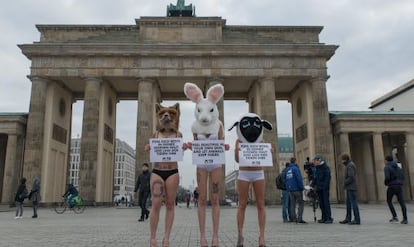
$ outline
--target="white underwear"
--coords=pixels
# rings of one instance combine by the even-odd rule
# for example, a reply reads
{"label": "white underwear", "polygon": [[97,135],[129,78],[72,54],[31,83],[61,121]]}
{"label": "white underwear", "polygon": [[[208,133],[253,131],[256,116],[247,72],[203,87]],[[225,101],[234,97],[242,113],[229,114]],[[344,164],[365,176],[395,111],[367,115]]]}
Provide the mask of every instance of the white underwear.
{"label": "white underwear", "polygon": [[209,172],[210,172],[217,168],[221,168],[223,166],[220,164],[213,164],[209,165],[201,164],[196,166],[198,167],[196,168],[200,168],[208,171]]}
{"label": "white underwear", "polygon": [[250,171],[246,170],[239,170],[238,180],[241,180],[249,182],[254,182],[260,180],[264,180],[264,171],[262,170],[254,170]]}

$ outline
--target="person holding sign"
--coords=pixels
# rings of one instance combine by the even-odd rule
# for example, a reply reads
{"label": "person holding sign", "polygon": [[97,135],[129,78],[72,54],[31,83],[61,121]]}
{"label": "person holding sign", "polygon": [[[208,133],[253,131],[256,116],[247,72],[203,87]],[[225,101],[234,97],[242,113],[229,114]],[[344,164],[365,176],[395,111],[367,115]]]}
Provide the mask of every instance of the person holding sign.
{"label": "person holding sign", "polygon": [[[192,125],[193,136],[195,141],[204,140],[204,146],[209,145],[203,153],[205,158],[200,161],[195,161],[194,156],[196,143],[189,142],[188,147],[193,150],[193,161],[197,166],[197,181],[199,194],[198,201],[198,213],[200,236],[200,245],[203,247],[208,246],[205,230],[206,213],[205,212],[206,208],[208,179],[210,176],[210,197],[212,208],[212,220],[213,226],[212,243],[212,247],[218,247],[218,234],[220,209],[219,206],[219,191],[221,188],[220,182],[223,176],[222,167],[224,163],[224,152],[221,152],[222,156],[222,162],[215,162],[215,156],[219,156],[217,149],[223,151],[220,143],[212,143],[216,140],[224,140],[223,124],[219,119],[219,113],[216,104],[222,97],[224,93],[224,89],[221,84],[217,84],[211,87],[207,92],[207,98],[204,98],[201,89],[196,85],[192,83],[185,83],[184,88],[184,92],[187,97],[196,104],[195,111],[195,116],[196,120]],[[224,144],[224,149],[229,150],[229,145]],[[202,149],[197,146],[197,151]]]}
{"label": "person holding sign", "polygon": [[[150,180],[152,207],[150,215],[150,247],[156,247],[157,244],[156,236],[163,194],[165,197],[166,213],[165,214],[165,227],[164,236],[162,242],[162,247],[169,246],[169,240],[175,213],[175,200],[179,182],[178,165],[177,161],[173,161],[172,159],[168,159],[168,161],[163,161],[153,162],[153,167]],[[158,120],[156,131],[153,135],[153,138],[157,139],[172,138],[181,138],[182,136],[181,132],[179,132],[179,122],[180,114],[179,105],[178,103],[171,107],[166,107],[156,104],[156,116]],[[148,143],[145,147],[145,151],[150,152],[152,147]],[[181,148],[184,150],[188,147],[184,143]]]}
{"label": "person holding sign", "polygon": [[241,151],[241,145],[245,143],[261,143],[263,138],[263,128],[270,130],[272,130],[272,126],[268,121],[260,119],[260,117],[253,113],[247,113],[229,129],[229,131],[236,127],[238,139],[236,140],[235,147],[235,161],[239,163],[238,185],[237,185],[239,197],[239,205],[237,213],[237,218],[238,236],[237,247],[243,247],[244,240],[243,233],[243,227],[246,207],[248,200],[248,192],[250,184],[252,184],[256,200],[256,205],[258,212],[259,234],[259,247],[265,247],[265,238],[264,234],[265,230],[265,181],[264,172],[261,161],[259,158],[252,163],[243,163],[239,158]]}

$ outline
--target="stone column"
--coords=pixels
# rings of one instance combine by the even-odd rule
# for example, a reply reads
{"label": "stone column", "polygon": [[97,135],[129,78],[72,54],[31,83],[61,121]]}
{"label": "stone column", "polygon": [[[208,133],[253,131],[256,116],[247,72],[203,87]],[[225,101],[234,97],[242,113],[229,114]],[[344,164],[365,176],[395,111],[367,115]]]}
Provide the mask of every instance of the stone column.
{"label": "stone column", "polygon": [[[222,172],[223,176],[221,182],[220,180],[221,185],[220,196],[220,202],[221,204],[225,204],[226,189],[226,185],[225,181],[226,171],[225,164],[223,164],[222,168]],[[223,133],[225,136],[226,132],[224,118],[224,95],[223,97],[217,104],[218,109],[219,113],[219,119],[223,124]],[[217,84],[222,84],[223,86],[223,79],[219,78],[211,78],[207,80],[208,88]],[[205,92],[207,92],[206,89]],[[208,195],[210,194],[209,192]]]}
{"label": "stone column", "polygon": [[43,160],[44,142],[44,126],[45,122],[46,100],[46,96],[48,84],[48,80],[40,77],[31,77],[32,85],[29,112],[27,124],[25,148],[24,155],[23,175],[27,180],[27,184],[31,184],[34,178],[37,177],[41,178],[41,172]]}
{"label": "stone column", "polygon": [[405,183],[408,183],[411,193],[411,198],[406,198],[410,200],[414,200],[414,132],[406,132],[405,135],[407,148],[406,149],[406,165],[408,168],[408,176],[406,176]]}
{"label": "stone column", "polygon": [[9,134],[7,140],[7,144],[5,162],[4,176],[3,185],[2,189],[3,189],[2,195],[1,202],[5,202],[10,203],[14,202],[14,194],[17,187],[19,183],[19,179],[20,175],[19,166],[17,163],[17,134]]}
{"label": "stone column", "polygon": [[385,159],[383,147],[382,134],[381,132],[374,132],[373,135],[374,167],[376,181],[377,193],[377,200],[380,201],[385,201],[386,199],[386,188],[384,184],[384,173]]}
{"label": "stone column", "polygon": [[270,143],[274,150],[273,157],[273,166],[265,168],[266,189],[265,200],[266,204],[275,204],[275,198],[280,199],[279,191],[276,190],[275,183],[276,174],[280,173],[279,172],[279,166],[278,157],[279,157],[277,137],[278,132],[277,131],[276,109],[275,80],[272,78],[264,78],[258,82],[260,93],[259,105],[261,118],[270,122],[273,127],[272,131],[265,129],[263,133],[264,142]]}
{"label": "stone column", "polygon": [[79,174],[79,185],[80,193],[84,200],[91,202],[96,200],[97,170],[98,163],[99,125],[99,114],[101,82],[102,83],[100,78],[88,77],[90,78],[85,78],[85,85],[84,106],[82,130],[80,159]]}
{"label": "stone column", "polygon": [[315,154],[321,155],[330,167],[331,174],[330,193],[330,201],[337,201],[337,196],[338,198],[336,187],[337,182],[336,179],[336,173],[334,156],[333,141],[332,134],[329,117],[328,106],[326,91],[326,78],[316,78],[311,81],[312,89],[312,101],[313,103],[312,108],[313,110],[311,114],[313,114],[313,126],[312,130],[314,134],[314,140]]}
{"label": "stone column", "polygon": [[[351,155],[350,152],[349,138],[349,134],[345,132],[341,132],[339,135],[339,146],[338,150],[337,157],[338,162],[341,162],[341,155],[347,153],[345,154]],[[340,164],[338,164],[336,171],[337,171],[338,177],[337,187],[338,189],[338,201],[344,202],[345,200],[345,195],[343,187],[344,181],[344,165]],[[335,184],[331,184],[332,187]]]}
{"label": "stone column", "polygon": [[142,78],[138,80],[138,106],[136,140],[136,176],[137,178],[142,171],[142,163],[146,162],[149,163],[149,153],[145,152],[144,149],[145,145],[149,143],[149,138],[151,138],[153,134],[155,125],[154,127],[155,104],[153,95],[155,92],[155,80],[146,78],[142,80]]}
{"label": "stone column", "polygon": [[369,137],[365,135],[364,136],[360,143],[360,147],[359,147],[362,151],[363,156],[362,154],[361,161],[362,159],[363,172],[362,176],[359,176],[359,181],[365,180],[365,184],[366,192],[365,190],[366,197],[366,201],[369,202],[374,202],[377,200],[376,196],[376,192],[375,169],[375,165],[372,159],[372,154],[370,150],[371,148],[370,137]]}

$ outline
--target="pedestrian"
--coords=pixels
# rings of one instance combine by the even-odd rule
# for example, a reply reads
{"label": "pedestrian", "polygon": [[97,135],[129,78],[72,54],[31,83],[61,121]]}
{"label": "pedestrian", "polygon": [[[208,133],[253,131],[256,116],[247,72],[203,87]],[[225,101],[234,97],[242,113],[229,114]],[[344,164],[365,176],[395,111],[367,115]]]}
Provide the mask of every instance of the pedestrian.
{"label": "pedestrian", "polygon": [[33,214],[32,218],[36,218],[38,217],[37,210],[39,206],[40,196],[40,179],[37,177],[36,177],[33,182],[32,188],[30,192],[28,197],[32,202]]}
{"label": "pedestrian", "polygon": [[196,187],[193,193],[194,203],[194,207],[198,207],[198,200],[199,196],[198,187]]}
{"label": "pedestrian", "polygon": [[286,185],[285,180],[286,170],[290,163],[288,161],[285,165],[285,167],[282,171],[280,176],[281,182],[280,180],[281,185],[279,185],[281,191],[282,207],[282,214],[283,222],[285,223],[289,222],[293,222],[293,220],[291,216],[290,202],[289,193],[286,189]]}
{"label": "pedestrian", "polygon": [[[239,166],[239,173],[237,182],[237,186],[239,198],[239,204],[237,212],[237,220],[238,234],[237,247],[243,247],[244,245],[243,228],[246,208],[249,198],[249,187],[252,185],[255,195],[259,229],[259,236],[258,243],[259,247],[265,247],[265,226],[266,222],[265,199],[265,179],[263,166],[257,165],[259,166]],[[235,143],[235,161],[239,164],[239,159],[240,143],[259,143],[263,142],[263,129],[272,130],[272,126],[268,121],[260,119],[260,117],[253,113],[247,113],[237,122],[232,126],[229,130],[237,126],[237,134],[238,138]]]}
{"label": "pedestrian", "polygon": [[21,178],[20,183],[17,190],[15,197],[16,208],[16,212],[15,219],[19,219],[23,218],[23,204],[24,200],[27,196],[28,192],[26,186],[26,178],[22,177],[24,178]]}
{"label": "pedestrian", "polygon": [[190,190],[187,190],[186,195],[186,207],[189,209],[190,208],[191,194]]}
{"label": "pedestrian", "polygon": [[403,189],[402,189],[404,177],[401,168],[398,167],[397,163],[393,161],[393,157],[390,155],[385,157],[386,164],[384,168],[384,175],[385,179],[384,182],[387,187],[388,185],[387,192],[387,203],[392,215],[392,219],[389,220],[390,223],[398,222],[398,218],[394,207],[392,201],[394,195],[396,196],[401,208],[403,216],[403,221],[402,219],[401,224],[408,224],[407,211],[404,199],[403,198]]}
{"label": "pedestrian", "polygon": [[331,215],[331,209],[329,197],[330,186],[331,176],[330,169],[326,161],[322,160],[321,156],[316,155],[313,162],[316,167],[316,175],[314,181],[315,181],[312,185],[312,187],[316,187],[316,191],[317,193],[322,216],[318,221],[320,223],[330,224],[333,223],[333,219]]}
{"label": "pedestrian", "polygon": [[[360,216],[357,198],[357,173],[356,166],[348,154],[342,154],[341,159],[344,166],[345,164],[344,183],[344,188],[346,192],[346,218],[338,223],[344,224],[360,225],[361,221],[360,220]],[[352,220],[352,210],[354,214],[354,220]]]}
{"label": "pedestrian", "polygon": [[[288,166],[285,173],[285,179],[286,189],[289,193],[290,203],[291,220],[299,224],[306,224],[307,222],[303,220],[304,203],[303,196],[303,192],[304,188],[303,183],[302,176],[297,164],[296,163],[296,158],[292,157]],[[296,214],[296,204],[298,204],[298,211]]]}
{"label": "pedestrian", "polygon": [[147,204],[147,200],[150,194],[150,182],[151,174],[149,171],[149,167],[148,163],[143,163],[142,168],[142,172],[138,177],[134,191],[134,192],[138,192],[138,202],[141,209],[141,217],[137,220],[141,222],[143,221],[149,217],[149,211],[146,206]]}

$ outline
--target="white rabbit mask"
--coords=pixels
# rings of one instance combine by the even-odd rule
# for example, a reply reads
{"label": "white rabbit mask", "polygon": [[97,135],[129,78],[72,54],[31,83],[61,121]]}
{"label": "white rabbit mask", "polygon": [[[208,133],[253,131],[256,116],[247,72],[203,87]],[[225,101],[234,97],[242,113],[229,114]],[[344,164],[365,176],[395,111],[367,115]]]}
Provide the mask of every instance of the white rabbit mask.
{"label": "white rabbit mask", "polygon": [[224,93],[224,87],[220,84],[214,85],[208,89],[205,99],[201,90],[196,84],[187,82],[184,86],[184,92],[188,99],[196,103],[195,111],[194,112],[196,120],[192,126],[192,132],[200,134],[211,134],[218,133],[219,127],[220,126],[219,115],[218,109],[216,103],[223,97]]}

